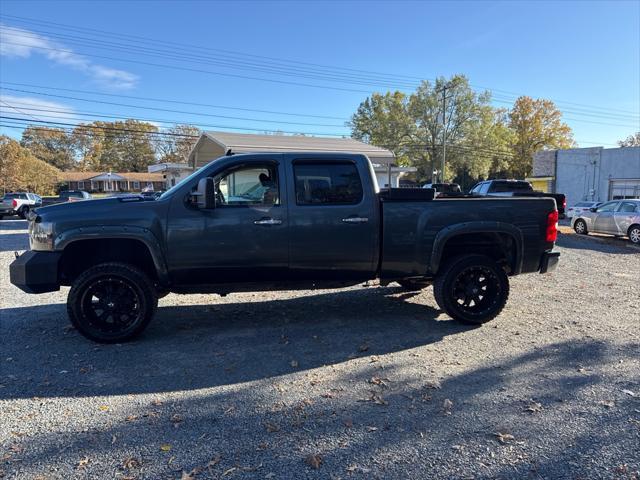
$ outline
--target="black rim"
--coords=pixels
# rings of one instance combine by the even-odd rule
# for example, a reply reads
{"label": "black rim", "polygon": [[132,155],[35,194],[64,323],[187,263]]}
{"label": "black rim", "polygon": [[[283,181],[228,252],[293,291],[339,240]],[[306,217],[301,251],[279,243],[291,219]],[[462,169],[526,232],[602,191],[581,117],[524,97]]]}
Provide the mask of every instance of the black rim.
{"label": "black rim", "polygon": [[481,316],[485,315],[495,308],[498,302],[501,290],[500,282],[495,272],[490,268],[482,266],[473,266],[465,269],[458,274],[453,283],[453,299],[457,308],[472,316]]}
{"label": "black rim", "polygon": [[90,327],[104,334],[119,334],[135,325],[141,317],[141,305],[140,296],[134,285],[128,281],[119,277],[110,276],[97,279],[88,286],[81,299],[82,312]]}

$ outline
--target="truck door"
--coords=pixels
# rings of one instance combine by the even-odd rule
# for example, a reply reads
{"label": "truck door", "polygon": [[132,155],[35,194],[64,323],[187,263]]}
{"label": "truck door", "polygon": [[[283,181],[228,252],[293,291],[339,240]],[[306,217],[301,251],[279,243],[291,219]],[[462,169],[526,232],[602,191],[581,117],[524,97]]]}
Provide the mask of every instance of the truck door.
{"label": "truck door", "polygon": [[288,266],[288,220],[283,168],[278,160],[255,160],[232,164],[213,174],[216,196],[216,208],[209,210],[201,210],[190,206],[181,199],[175,199],[170,212],[167,230],[170,270],[177,284],[207,284],[280,280],[286,278]]}
{"label": "truck door", "polygon": [[619,203],[614,201],[606,203],[597,208],[594,220],[594,231],[599,232],[616,233],[617,229],[615,225],[614,216],[614,212]]}
{"label": "truck door", "polygon": [[290,273],[292,278],[318,280],[364,280],[374,277],[377,269],[379,242],[379,203],[365,159],[356,163],[353,158],[315,158],[311,155],[304,157],[290,158],[289,171],[289,213]]}

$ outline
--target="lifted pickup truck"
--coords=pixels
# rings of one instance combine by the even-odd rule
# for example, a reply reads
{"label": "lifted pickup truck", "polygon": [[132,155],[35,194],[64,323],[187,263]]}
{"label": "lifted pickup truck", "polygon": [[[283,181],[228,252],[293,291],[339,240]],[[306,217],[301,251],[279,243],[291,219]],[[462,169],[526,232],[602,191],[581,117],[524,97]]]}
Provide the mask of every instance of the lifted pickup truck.
{"label": "lifted pickup truck", "polygon": [[31,249],[18,257],[10,267],[11,282],[26,292],[39,293],[58,290],[61,285],[71,285],[66,306],[71,322],[84,336],[99,342],[120,342],[140,334],[154,316],[158,298],[169,292],[226,294],[231,292],[341,287],[378,279],[383,286],[395,281],[413,290],[433,283],[436,302],[451,318],[479,325],[496,317],[505,305],[509,291],[508,275],[554,270],[560,254],[553,251],[557,233],[557,212],[553,198],[444,198],[433,201],[433,189],[395,189],[379,191],[370,161],[363,155],[336,153],[239,154],[221,157],[189,176],[153,202],[139,196],[114,198],[44,207],[31,214],[29,226]]}

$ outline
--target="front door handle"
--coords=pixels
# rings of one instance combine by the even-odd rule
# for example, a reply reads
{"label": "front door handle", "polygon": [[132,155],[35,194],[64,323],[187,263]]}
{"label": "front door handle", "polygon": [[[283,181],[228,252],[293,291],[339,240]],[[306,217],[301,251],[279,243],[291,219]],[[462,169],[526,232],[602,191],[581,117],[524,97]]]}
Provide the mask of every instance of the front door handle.
{"label": "front door handle", "polygon": [[356,224],[363,223],[367,223],[369,219],[365,217],[352,217],[343,218],[341,222],[348,223]]}
{"label": "front door handle", "polygon": [[254,221],[254,224],[259,225],[263,225],[267,226],[272,225],[278,225],[282,224],[282,220],[275,219],[271,218],[262,218],[262,219]]}

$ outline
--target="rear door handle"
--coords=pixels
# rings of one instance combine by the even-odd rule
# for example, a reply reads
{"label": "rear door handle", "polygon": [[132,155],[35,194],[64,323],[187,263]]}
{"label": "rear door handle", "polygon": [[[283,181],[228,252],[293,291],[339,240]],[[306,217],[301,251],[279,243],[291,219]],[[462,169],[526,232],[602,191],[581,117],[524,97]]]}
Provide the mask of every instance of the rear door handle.
{"label": "rear door handle", "polygon": [[282,220],[270,218],[262,218],[262,219],[254,221],[254,224],[259,225],[263,225],[267,226],[272,225],[278,225],[282,224]]}
{"label": "rear door handle", "polygon": [[369,219],[365,217],[355,217],[357,216],[344,218],[343,217],[342,222],[347,223],[356,224],[363,223],[367,223]]}

